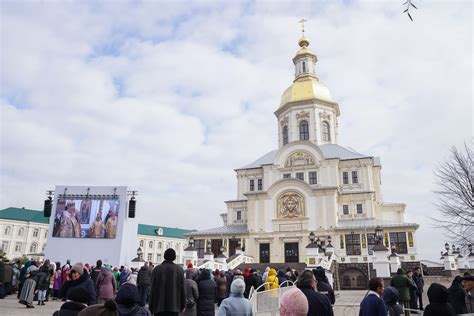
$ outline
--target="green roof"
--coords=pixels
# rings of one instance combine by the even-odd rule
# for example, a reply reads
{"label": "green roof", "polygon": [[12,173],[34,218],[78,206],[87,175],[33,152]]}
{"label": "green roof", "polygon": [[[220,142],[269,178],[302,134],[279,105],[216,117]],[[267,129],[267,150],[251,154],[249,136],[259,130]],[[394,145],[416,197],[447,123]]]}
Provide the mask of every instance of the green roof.
{"label": "green roof", "polygon": [[17,221],[34,222],[48,224],[49,222],[49,218],[45,218],[42,211],[33,210],[29,209],[21,208],[10,207],[0,211],[0,219],[17,220]]}
{"label": "green roof", "polygon": [[[190,232],[194,232],[196,230],[189,230],[176,228],[172,228],[161,226],[155,226],[151,225],[139,224],[138,227],[138,234],[141,235],[160,236],[174,238],[178,238],[185,239],[187,238],[183,235]],[[162,234],[161,232],[162,229]]]}

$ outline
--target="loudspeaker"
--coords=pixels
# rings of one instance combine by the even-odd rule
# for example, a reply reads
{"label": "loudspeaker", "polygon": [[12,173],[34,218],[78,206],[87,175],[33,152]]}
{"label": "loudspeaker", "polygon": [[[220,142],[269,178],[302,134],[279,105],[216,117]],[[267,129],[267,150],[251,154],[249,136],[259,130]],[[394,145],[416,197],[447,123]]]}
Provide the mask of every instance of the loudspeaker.
{"label": "loudspeaker", "polygon": [[52,199],[51,197],[47,197],[49,198],[44,201],[44,217],[49,218],[51,216],[52,210]]}
{"label": "loudspeaker", "polygon": [[136,202],[135,198],[133,197],[132,197],[129,202],[129,216],[127,217],[131,218],[135,218]]}

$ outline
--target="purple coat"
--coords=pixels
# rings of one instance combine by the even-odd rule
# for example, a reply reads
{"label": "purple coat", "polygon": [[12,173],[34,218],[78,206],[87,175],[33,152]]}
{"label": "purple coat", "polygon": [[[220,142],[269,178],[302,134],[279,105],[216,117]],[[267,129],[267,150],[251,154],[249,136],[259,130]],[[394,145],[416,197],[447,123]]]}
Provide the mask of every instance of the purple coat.
{"label": "purple coat", "polygon": [[99,274],[97,278],[96,285],[96,291],[98,295],[98,298],[105,299],[114,299],[115,295],[116,287],[116,283],[114,274],[110,271],[104,270],[99,273]]}
{"label": "purple coat", "polygon": [[58,270],[53,273],[55,273],[54,278],[53,289],[57,289],[56,290],[60,289],[62,282],[62,275],[61,270]]}

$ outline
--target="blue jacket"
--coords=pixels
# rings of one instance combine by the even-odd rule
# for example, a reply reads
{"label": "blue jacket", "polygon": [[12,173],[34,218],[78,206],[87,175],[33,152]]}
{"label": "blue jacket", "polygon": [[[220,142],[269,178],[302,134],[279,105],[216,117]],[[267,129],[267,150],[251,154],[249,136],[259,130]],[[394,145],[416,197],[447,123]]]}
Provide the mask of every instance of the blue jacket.
{"label": "blue jacket", "polygon": [[231,293],[229,297],[223,300],[217,312],[217,316],[227,316],[225,315],[233,316],[237,315],[242,316],[253,316],[252,307],[250,302],[248,299],[244,298],[243,294],[239,294]]}
{"label": "blue jacket", "polygon": [[360,305],[360,309],[359,316],[386,316],[387,314],[387,310],[384,301],[380,298],[373,294],[370,294],[364,298]]}

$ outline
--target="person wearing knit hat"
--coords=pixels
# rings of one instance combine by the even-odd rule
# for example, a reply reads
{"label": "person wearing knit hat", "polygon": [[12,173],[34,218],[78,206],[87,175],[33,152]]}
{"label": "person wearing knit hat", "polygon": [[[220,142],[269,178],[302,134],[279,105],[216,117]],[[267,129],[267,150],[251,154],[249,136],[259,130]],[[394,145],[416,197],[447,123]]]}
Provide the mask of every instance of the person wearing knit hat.
{"label": "person wearing knit hat", "polygon": [[282,296],[280,302],[280,316],[306,316],[308,312],[308,301],[306,297],[301,290],[300,291],[297,287],[293,287],[293,288],[285,292]]}
{"label": "person wearing knit hat", "polygon": [[71,290],[77,287],[83,288],[88,292],[89,298],[87,303],[90,305],[95,304],[97,299],[96,296],[95,286],[92,280],[90,279],[89,274],[84,268],[83,264],[80,261],[72,266],[70,273],[70,279],[65,282],[60,289],[60,297],[64,298],[69,299],[70,294]]}
{"label": "person wearing knit hat", "polygon": [[54,312],[52,316],[71,315],[76,315],[82,310],[86,308],[89,297],[87,290],[81,287],[78,287],[71,289],[68,300],[62,304],[59,310]]}
{"label": "person wearing knit hat", "polygon": [[137,287],[133,284],[129,283],[124,283],[120,288],[116,296],[115,301],[118,305],[117,309],[119,314],[120,315],[150,316],[150,312],[144,307],[138,305],[140,299]]}
{"label": "person wearing knit hat", "polygon": [[252,306],[249,300],[244,297],[245,286],[245,282],[239,278],[233,281],[231,285],[231,292],[229,297],[223,300],[218,310],[217,315],[218,316],[234,315],[249,316],[253,315]]}
{"label": "person wearing knit hat", "polygon": [[180,266],[173,263],[176,258],[176,252],[170,248],[164,252],[164,261],[159,265],[155,267],[152,273],[151,284],[149,298],[149,309],[152,314],[167,313],[167,315],[176,315],[180,312],[183,312],[185,308],[186,296],[184,282],[184,271]]}

